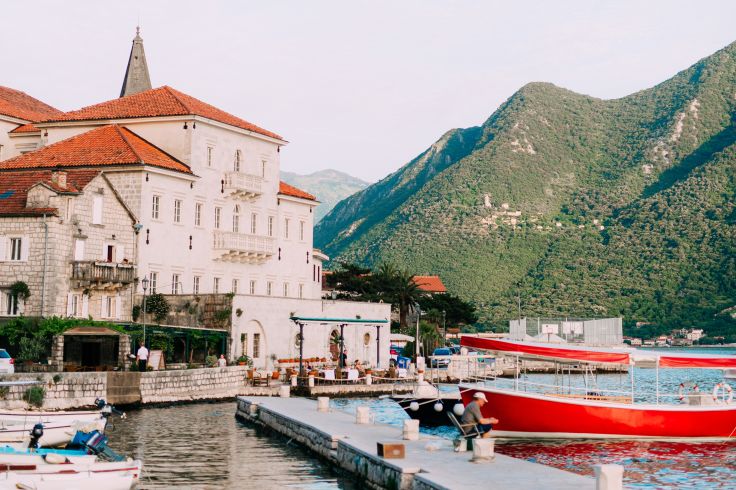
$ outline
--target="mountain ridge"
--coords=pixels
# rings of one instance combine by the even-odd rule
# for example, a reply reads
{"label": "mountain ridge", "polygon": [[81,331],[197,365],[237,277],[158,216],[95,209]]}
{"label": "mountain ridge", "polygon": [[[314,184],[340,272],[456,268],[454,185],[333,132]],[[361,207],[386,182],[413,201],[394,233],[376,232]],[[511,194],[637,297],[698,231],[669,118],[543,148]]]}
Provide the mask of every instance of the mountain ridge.
{"label": "mountain ridge", "polygon": [[328,213],[337,202],[366,187],[369,183],[341,171],[333,169],[326,169],[303,175],[286,171],[281,171],[281,179],[287,183],[303,189],[315,195],[320,202],[315,211],[315,224]]}

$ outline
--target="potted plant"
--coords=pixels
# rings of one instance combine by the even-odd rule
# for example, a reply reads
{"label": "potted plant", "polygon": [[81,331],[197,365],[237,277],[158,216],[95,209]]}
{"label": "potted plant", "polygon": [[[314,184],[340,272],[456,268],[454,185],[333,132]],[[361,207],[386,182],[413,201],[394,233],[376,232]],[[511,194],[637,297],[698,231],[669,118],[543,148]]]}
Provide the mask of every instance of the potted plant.
{"label": "potted plant", "polygon": [[238,365],[243,366],[247,366],[252,367],[252,360],[246,355],[241,355],[237,360]]}
{"label": "potted plant", "polygon": [[272,362],[273,367],[272,378],[273,379],[275,380],[279,378],[280,374],[280,370],[276,367],[277,355],[273,352],[270,356],[270,358]]}

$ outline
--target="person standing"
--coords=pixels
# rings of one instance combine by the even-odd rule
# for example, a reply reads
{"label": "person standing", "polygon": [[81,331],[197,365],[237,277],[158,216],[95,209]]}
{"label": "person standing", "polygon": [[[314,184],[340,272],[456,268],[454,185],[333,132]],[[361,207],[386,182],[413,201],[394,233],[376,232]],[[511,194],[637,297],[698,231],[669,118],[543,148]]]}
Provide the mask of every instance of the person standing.
{"label": "person standing", "polygon": [[223,354],[221,354],[218,360],[218,366],[221,368],[223,368],[227,366],[227,361]]}
{"label": "person standing", "polygon": [[139,343],[139,348],[137,352],[136,358],[138,366],[138,371],[145,372],[147,369],[147,363],[149,355],[149,351],[141,340]]}
{"label": "person standing", "polygon": [[488,438],[492,429],[492,424],[497,424],[499,420],[493,417],[485,418],[482,416],[481,409],[487,402],[484,392],[476,392],[473,397],[473,401],[466,406],[460,422],[463,427],[475,425],[480,433],[482,438]]}

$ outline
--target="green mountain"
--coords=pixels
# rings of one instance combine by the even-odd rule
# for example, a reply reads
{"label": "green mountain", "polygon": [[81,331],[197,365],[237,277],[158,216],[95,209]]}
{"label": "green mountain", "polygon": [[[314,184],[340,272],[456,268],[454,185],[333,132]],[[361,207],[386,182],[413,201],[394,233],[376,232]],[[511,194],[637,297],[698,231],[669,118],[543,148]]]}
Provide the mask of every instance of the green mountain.
{"label": "green mountain", "polygon": [[353,261],[368,265],[391,262],[421,273],[439,274],[449,289],[477,303],[486,320],[499,324],[516,313],[517,294],[521,296],[524,315],[622,315],[628,320],[687,326],[709,322],[714,314],[736,303],[736,42],[655,87],[619,99],[603,100],[575,93],[546,83],[529,83],[512,96],[479,127],[450,130],[421,155],[381,181],[343,200],[321,221],[315,232],[317,245],[336,261]]}
{"label": "green mountain", "polygon": [[321,203],[315,210],[315,223],[322,219],[338,202],[360,190],[366,188],[369,184],[362,180],[339,171],[328,169],[306,175],[302,175],[285,171],[281,171],[281,179],[287,183],[295,186],[315,195]]}

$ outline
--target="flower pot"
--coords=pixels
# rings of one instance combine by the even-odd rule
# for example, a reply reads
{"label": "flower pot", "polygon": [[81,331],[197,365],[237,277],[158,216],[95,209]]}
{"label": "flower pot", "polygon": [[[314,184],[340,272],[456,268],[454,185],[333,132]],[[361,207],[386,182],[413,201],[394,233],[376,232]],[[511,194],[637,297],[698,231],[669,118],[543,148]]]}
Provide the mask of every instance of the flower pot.
{"label": "flower pot", "polygon": [[279,371],[275,370],[274,370],[272,374],[272,379],[275,380],[279,379],[280,373]]}

